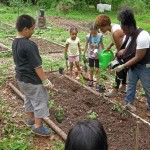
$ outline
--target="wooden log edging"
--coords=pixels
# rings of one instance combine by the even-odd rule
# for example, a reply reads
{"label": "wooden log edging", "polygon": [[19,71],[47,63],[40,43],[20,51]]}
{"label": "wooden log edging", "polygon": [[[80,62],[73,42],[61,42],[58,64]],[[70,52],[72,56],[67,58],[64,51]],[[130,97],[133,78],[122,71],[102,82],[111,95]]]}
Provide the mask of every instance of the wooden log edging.
{"label": "wooden log edging", "polygon": [[[8,49],[4,52],[10,51],[12,50],[3,44],[1,43],[0,42],[0,46],[5,49]],[[3,51],[2,50],[2,52],[3,52]]]}
{"label": "wooden log edging", "polygon": [[[82,84],[76,80],[71,78],[67,75],[63,75],[63,76],[73,82],[74,82],[79,85],[83,87],[94,94],[98,96],[101,96],[100,93],[97,92],[86,86]],[[134,117],[137,119],[141,120],[144,124],[146,124],[150,126],[150,122],[147,121],[139,116],[128,110],[126,111],[128,112]],[[113,104],[115,103],[109,99],[106,99],[103,95],[103,98],[107,100]]]}
{"label": "wooden log edging", "polygon": [[[59,128],[54,122],[47,117],[42,119],[45,121],[44,122],[52,129],[65,141],[66,141],[67,137],[66,133]],[[21,99],[22,101],[24,99],[24,95],[10,82],[8,84],[12,89]]]}

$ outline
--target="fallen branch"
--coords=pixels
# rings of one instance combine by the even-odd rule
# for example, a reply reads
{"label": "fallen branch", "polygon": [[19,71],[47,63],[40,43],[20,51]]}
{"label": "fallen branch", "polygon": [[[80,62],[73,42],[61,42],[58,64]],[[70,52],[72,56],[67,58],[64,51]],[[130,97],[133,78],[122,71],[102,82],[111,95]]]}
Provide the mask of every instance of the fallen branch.
{"label": "fallen branch", "polygon": [[[65,141],[67,137],[66,133],[61,130],[56,124],[47,117],[42,119],[44,120],[44,122],[52,129]],[[11,83],[9,82],[8,84],[13,90],[16,94],[18,94],[19,97],[23,100],[24,99],[24,95]]]}

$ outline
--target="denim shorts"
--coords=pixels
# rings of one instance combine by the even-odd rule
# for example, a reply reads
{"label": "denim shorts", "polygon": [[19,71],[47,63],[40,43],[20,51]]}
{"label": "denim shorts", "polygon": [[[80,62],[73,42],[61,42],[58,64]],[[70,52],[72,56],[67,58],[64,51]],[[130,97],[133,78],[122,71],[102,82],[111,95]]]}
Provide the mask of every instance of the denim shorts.
{"label": "denim shorts", "polygon": [[34,113],[34,117],[37,118],[44,118],[48,116],[49,116],[49,110],[48,106],[49,102],[49,96],[46,90],[43,86],[42,84],[35,85],[30,83],[25,83],[17,80],[20,90],[24,93],[24,100],[25,112],[32,112]]}

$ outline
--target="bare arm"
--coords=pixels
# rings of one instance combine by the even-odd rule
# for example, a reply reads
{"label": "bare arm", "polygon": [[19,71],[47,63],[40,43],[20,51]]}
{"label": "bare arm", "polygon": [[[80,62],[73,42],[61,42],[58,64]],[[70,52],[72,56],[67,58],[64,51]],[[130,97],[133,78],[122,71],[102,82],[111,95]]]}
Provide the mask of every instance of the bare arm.
{"label": "bare arm", "polygon": [[110,51],[111,47],[115,44],[113,42],[111,43],[110,44],[106,49],[108,51]]}
{"label": "bare arm", "polygon": [[64,49],[64,53],[67,53],[69,44],[66,44]]}
{"label": "bare arm", "polygon": [[79,42],[78,45],[79,53],[81,53],[81,46]]}
{"label": "bare arm", "polygon": [[104,49],[103,39],[102,41],[101,39],[101,43],[99,44],[101,44],[101,48]]}
{"label": "bare arm", "polygon": [[84,56],[87,50],[88,46],[88,43],[90,42],[86,41],[85,49],[84,50],[84,54],[83,52]]}
{"label": "bare arm", "polygon": [[46,80],[47,78],[43,70],[42,66],[41,66],[37,68],[36,67],[35,71],[41,80],[42,81]]}
{"label": "bare arm", "polygon": [[117,31],[113,33],[113,38],[115,43],[114,43],[117,49],[118,51],[119,49],[122,44],[122,40],[121,42],[120,37],[124,36],[124,34],[122,30],[117,30]]}
{"label": "bare arm", "polygon": [[137,63],[138,62],[143,59],[146,53],[146,49],[139,49],[141,50],[137,50],[134,58],[133,58],[124,64],[126,66],[124,67],[129,67]]}

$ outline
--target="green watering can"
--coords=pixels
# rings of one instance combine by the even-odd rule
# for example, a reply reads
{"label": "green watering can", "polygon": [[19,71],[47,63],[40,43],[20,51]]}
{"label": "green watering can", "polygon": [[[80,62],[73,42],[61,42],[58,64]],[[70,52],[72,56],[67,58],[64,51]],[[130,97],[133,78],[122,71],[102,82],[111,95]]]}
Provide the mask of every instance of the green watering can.
{"label": "green watering can", "polygon": [[99,65],[100,63],[100,68],[107,68],[109,63],[114,59],[114,55],[112,51],[111,50],[109,51],[103,50],[102,53],[98,53],[98,57],[100,62]]}

